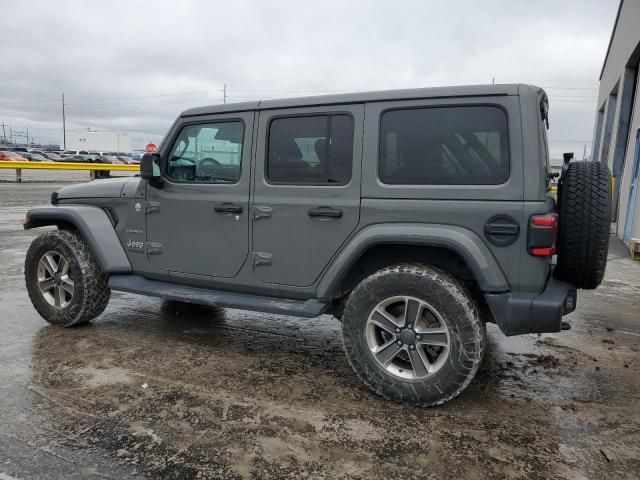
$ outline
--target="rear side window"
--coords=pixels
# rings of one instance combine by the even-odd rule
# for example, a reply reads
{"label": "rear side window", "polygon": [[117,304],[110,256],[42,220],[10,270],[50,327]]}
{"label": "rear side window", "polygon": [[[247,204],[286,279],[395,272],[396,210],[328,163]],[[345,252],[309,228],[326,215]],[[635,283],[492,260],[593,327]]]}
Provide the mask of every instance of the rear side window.
{"label": "rear side window", "polygon": [[267,165],[267,179],[273,183],[325,185],[344,185],[350,182],[352,170],[354,128],[353,117],[344,114],[330,115],[276,118],[270,123]]}
{"label": "rear side window", "polygon": [[433,185],[491,185],[504,183],[508,179],[509,171],[508,132],[506,114],[501,108],[488,106],[466,106],[462,107],[439,107],[386,111],[381,118],[379,161],[379,177],[382,182],[388,184]]}

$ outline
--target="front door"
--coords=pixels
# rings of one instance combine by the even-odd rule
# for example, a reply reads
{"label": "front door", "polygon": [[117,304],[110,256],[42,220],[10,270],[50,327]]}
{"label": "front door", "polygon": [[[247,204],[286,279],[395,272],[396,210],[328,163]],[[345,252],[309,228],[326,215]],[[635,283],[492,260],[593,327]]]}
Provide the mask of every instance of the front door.
{"label": "front door", "polygon": [[639,129],[636,136],[635,155],[634,163],[632,169],[632,174],[629,194],[629,198],[627,206],[627,213],[625,223],[623,239],[627,242],[630,240],[632,230],[635,208],[637,201],[637,194],[639,186],[640,166],[640,129]]}
{"label": "front door", "polygon": [[252,262],[256,277],[263,282],[302,287],[312,285],[359,223],[363,111],[362,104],[328,107],[298,108],[261,111],[259,119],[254,198],[252,205],[253,227]]}
{"label": "front door", "polygon": [[251,146],[254,112],[218,115],[183,120],[183,125],[173,129],[174,135],[164,143],[161,154],[164,185],[160,188],[149,185],[147,189],[147,242],[145,246],[148,260],[154,268],[171,272],[233,278],[240,270],[248,254],[249,200]]}

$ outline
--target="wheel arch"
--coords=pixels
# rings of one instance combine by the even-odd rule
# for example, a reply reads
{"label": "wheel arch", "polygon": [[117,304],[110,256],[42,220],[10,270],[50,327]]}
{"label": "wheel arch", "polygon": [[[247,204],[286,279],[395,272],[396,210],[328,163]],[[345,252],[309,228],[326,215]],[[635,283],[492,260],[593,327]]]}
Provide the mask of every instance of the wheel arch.
{"label": "wheel arch", "polygon": [[88,244],[98,264],[104,273],[129,273],[133,270],[112,224],[108,216],[104,210],[98,207],[85,205],[66,205],[64,206],[47,206],[31,208],[27,213],[24,223],[25,230],[46,226],[56,226],[60,229],[76,229]]}
{"label": "wheel arch", "polygon": [[509,290],[509,285],[499,265],[483,240],[470,230],[456,226],[433,224],[429,225],[415,224],[379,224],[365,228],[356,234],[333,260],[320,281],[317,290],[317,297],[324,300],[334,299],[339,297],[351,288],[361,279],[391,263],[424,263],[434,265],[449,271],[463,280],[474,280],[480,292],[504,292]]}

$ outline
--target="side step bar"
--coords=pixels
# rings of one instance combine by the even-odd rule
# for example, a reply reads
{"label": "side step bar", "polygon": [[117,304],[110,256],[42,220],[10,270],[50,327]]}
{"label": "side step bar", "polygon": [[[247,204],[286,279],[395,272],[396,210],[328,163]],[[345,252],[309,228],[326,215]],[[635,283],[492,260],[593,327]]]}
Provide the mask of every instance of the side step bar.
{"label": "side step bar", "polygon": [[317,317],[323,313],[328,305],[315,299],[310,299],[305,301],[227,292],[151,280],[135,275],[111,275],[109,279],[109,287],[113,290],[152,296],[165,299],[228,308],[235,308],[277,314],[297,316],[309,318]]}

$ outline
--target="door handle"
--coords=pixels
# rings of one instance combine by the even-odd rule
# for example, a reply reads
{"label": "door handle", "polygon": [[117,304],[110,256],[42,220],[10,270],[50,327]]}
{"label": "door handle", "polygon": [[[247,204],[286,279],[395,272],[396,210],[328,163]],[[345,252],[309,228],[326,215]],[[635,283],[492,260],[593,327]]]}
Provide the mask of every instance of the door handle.
{"label": "door handle", "polygon": [[237,214],[242,213],[243,209],[243,207],[242,206],[230,203],[225,203],[221,204],[218,204],[214,206],[214,210],[219,213],[232,213]]}
{"label": "door handle", "polygon": [[343,211],[340,209],[333,209],[335,208],[320,206],[322,207],[310,208],[308,211],[308,215],[311,217],[318,217],[337,218],[341,218],[343,215]]}

